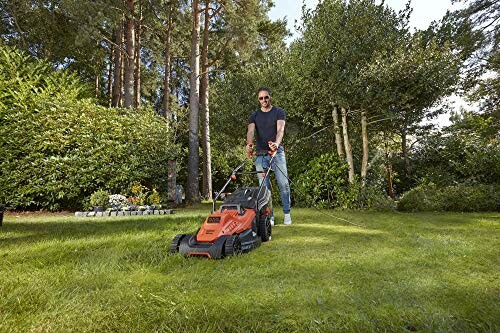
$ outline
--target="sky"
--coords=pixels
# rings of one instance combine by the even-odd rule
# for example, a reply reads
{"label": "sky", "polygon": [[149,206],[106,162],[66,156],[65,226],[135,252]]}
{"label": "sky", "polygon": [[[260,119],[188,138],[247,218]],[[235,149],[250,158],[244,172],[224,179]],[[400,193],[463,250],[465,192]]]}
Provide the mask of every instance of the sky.
{"label": "sky", "polygon": [[[419,29],[426,29],[433,20],[438,20],[445,15],[447,9],[453,10],[460,8],[460,4],[451,5],[451,0],[412,0],[411,6],[413,10],[410,20],[410,26]],[[297,33],[294,27],[296,19],[300,24],[301,10],[303,2],[302,0],[273,0],[275,5],[270,12],[270,16],[273,20],[286,17],[287,18],[288,28],[293,35],[292,39],[296,37]],[[385,0],[385,3],[390,6],[395,10],[398,11],[404,8],[407,1],[405,0]],[[318,0],[305,0],[306,7],[312,9],[317,5]]]}
{"label": "sky", "polygon": [[[421,30],[427,28],[432,21],[436,21],[442,18],[445,14],[447,10],[455,10],[463,7],[459,4],[451,5],[451,0],[412,0],[411,5],[413,11],[410,20],[410,27]],[[273,0],[275,5],[271,10],[269,14],[270,18],[274,20],[279,19],[286,18],[288,30],[292,33],[292,37],[288,39],[288,43],[299,36],[294,27],[296,23],[300,23],[303,0]],[[385,0],[386,5],[390,6],[397,11],[404,9],[407,0]],[[464,100],[455,95],[448,98],[453,102],[456,109],[462,107],[471,108]],[[450,125],[449,114],[439,116],[437,123],[441,126],[445,126]],[[318,0],[305,0],[306,7],[312,9],[317,5]]]}

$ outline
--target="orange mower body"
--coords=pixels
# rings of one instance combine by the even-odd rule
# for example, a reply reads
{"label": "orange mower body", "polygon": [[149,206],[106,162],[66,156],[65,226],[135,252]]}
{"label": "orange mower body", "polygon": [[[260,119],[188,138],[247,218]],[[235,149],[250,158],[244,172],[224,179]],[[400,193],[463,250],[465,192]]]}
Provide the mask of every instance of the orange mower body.
{"label": "orange mower body", "polygon": [[[208,216],[195,234],[179,234],[173,240],[170,247],[172,253],[180,253],[187,257],[192,256],[201,256],[215,259],[248,251],[271,239],[271,226],[270,219],[271,211],[269,207],[270,193],[267,188],[251,187],[243,187],[238,189],[226,199],[219,209]],[[259,200],[255,200],[260,188]]]}

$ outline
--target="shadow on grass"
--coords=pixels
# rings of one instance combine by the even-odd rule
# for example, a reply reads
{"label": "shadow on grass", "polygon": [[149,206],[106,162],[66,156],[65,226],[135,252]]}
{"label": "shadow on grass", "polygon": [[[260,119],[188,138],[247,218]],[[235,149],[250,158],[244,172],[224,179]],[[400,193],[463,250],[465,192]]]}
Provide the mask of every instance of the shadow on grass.
{"label": "shadow on grass", "polygon": [[187,232],[194,228],[191,226],[197,222],[203,222],[196,216],[191,217],[181,216],[165,216],[148,218],[144,217],[128,218],[96,218],[91,220],[85,219],[68,218],[67,220],[52,222],[53,221],[19,222],[5,223],[0,230],[0,240],[3,245],[29,243],[43,241],[73,239],[106,236],[110,236],[114,234],[118,234],[134,232],[144,232],[156,230],[161,231],[172,231]]}

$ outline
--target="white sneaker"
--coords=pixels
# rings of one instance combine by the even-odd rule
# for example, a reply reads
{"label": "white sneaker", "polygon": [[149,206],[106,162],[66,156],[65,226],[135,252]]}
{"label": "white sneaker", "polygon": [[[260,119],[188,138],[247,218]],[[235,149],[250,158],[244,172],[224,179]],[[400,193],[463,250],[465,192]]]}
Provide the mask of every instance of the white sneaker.
{"label": "white sneaker", "polygon": [[271,226],[274,226],[274,217],[273,215],[270,219]]}
{"label": "white sneaker", "polygon": [[283,224],[286,225],[291,225],[292,223],[291,217],[289,213],[288,214],[284,214],[284,220]]}

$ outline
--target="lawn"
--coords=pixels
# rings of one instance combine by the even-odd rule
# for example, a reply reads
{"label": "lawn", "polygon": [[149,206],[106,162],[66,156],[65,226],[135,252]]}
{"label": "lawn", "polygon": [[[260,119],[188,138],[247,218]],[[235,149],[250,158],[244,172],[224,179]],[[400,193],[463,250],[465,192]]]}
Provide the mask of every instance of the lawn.
{"label": "lawn", "polygon": [[468,214],[436,213],[419,213],[331,212],[338,216],[367,227],[362,229],[328,217],[313,209],[297,209],[293,210],[294,225],[274,227],[272,240],[249,253],[221,260],[186,258],[168,253],[171,239],[177,234],[195,231],[209,210],[208,204],[180,211],[171,216],[148,216],[90,219],[58,214],[26,214],[5,216],[0,232],[0,332],[156,332],[366,332],[377,331],[400,332],[499,332],[500,326],[499,239],[500,213]]}

